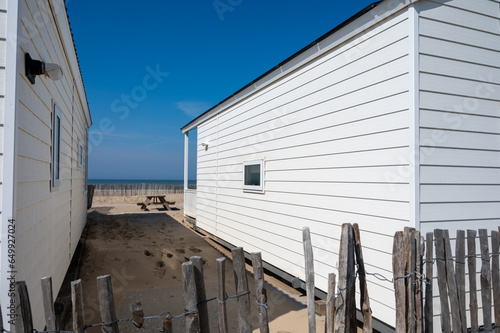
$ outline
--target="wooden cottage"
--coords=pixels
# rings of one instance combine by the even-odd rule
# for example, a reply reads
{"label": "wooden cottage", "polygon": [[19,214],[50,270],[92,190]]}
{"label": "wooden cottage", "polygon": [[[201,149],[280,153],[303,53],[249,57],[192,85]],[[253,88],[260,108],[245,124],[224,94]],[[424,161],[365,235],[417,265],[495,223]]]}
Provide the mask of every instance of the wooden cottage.
{"label": "wooden cottage", "polygon": [[53,293],[57,295],[86,221],[87,141],[91,118],[64,1],[60,0],[30,0],[26,1],[0,1],[0,153],[1,197],[0,300],[4,326],[9,329],[13,311],[10,307],[13,295],[10,282],[25,280],[29,289],[35,327],[41,330],[44,326],[40,278],[50,275],[53,279]]}
{"label": "wooden cottage", "polygon": [[[500,224],[500,4],[498,0],[385,0],[373,4],[261,76],[181,128],[186,138],[186,171],[185,216],[195,225],[221,241],[243,247],[249,251],[261,251],[268,266],[286,277],[305,279],[301,229],[310,226],[313,239],[317,288],[327,291],[327,273],[336,271],[341,223],[356,223],[360,225],[367,271],[392,278],[392,246],[394,233],[410,225],[424,233],[437,228],[449,229],[452,236],[456,229],[479,228],[496,229]],[[371,305],[380,327],[394,326],[394,292],[391,284],[368,277]],[[187,190],[187,164],[189,133],[197,128],[197,190]]]}

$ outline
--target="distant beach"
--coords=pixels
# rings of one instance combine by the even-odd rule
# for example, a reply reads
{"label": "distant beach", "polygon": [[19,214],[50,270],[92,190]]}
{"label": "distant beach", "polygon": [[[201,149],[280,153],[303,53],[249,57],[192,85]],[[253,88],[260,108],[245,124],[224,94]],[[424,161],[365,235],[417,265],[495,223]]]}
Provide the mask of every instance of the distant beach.
{"label": "distant beach", "polygon": [[[153,195],[171,193],[184,193],[184,180],[163,180],[141,179],[89,179],[88,183],[94,185],[95,185],[94,196],[125,196],[148,195]],[[196,189],[196,181],[191,179],[188,183],[188,188],[192,189]]]}
{"label": "distant beach", "polygon": [[[172,185],[183,185],[185,181],[181,180],[173,180],[151,179],[89,179],[87,183],[96,185],[109,184],[151,184]],[[187,184],[196,184],[196,180],[189,180]]]}

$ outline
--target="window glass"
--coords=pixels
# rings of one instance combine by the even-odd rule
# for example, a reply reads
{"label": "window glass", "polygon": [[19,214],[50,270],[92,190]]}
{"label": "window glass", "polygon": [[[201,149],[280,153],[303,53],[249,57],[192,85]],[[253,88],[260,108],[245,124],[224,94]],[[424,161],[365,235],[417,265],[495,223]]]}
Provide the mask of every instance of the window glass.
{"label": "window glass", "polygon": [[243,163],[243,191],[263,192],[264,188],[264,179],[263,175],[264,171],[264,165],[263,160],[256,160],[252,161],[247,161]]}

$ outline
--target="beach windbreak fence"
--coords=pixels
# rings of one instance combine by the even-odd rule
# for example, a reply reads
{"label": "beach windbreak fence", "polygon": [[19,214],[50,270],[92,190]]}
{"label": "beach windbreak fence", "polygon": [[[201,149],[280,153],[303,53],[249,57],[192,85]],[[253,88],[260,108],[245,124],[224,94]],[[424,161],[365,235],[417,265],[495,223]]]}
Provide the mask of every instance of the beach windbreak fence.
{"label": "beach windbreak fence", "polygon": [[[95,184],[94,196],[124,196],[147,195],[158,195],[167,194],[184,193],[184,185],[180,184],[168,184],[146,183],[136,183],[132,184]],[[196,188],[196,184],[189,184],[190,190],[192,187]]]}
{"label": "beach windbreak fence", "polygon": [[[451,249],[448,230],[437,229],[423,237],[412,227],[395,233],[393,244],[393,276],[388,277],[366,271],[358,225],[342,224],[337,275],[333,273],[328,274],[328,293],[325,301],[315,301],[314,268],[313,249],[310,230],[306,227],[302,229],[305,264],[305,272],[309,333],[316,333],[316,305],[324,306],[326,333],[351,333],[361,327],[364,333],[373,332],[372,310],[370,304],[367,276],[371,276],[391,286],[394,291],[396,309],[395,332],[495,332],[500,318],[499,232],[493,229],[489,237],[487,229],[479,229],[479,239],[475,230],[457,231],[454,254]],[[121,323],[129,322],[137,328],[142,328],[146,320],[158,320],[156,332],[174,332],[172,321],[184,317],[184,332],[209,332],[209,316],[207,306],[208,302],[217,302],[218,316],[218,332],[228,332],[228,317],[226,307],[227,301],[236,300],[239,333],[249,333],[258,327],[262,333],[269,333],[268,310],[271,314],[273,309],[268,307],[261,253],[252,253],[251,258],[255,283],[255,293],[249,291],[243,247],[232,249],[233,268],[235,276],[235,295],[227,296],[225,280],[225,257],[217,259],[218,295],[207,299],[204,282],[202,257],[194,256],[182,265],[184,313],[173,315],[167,311],[153,315],[144,313],[141,301],[130,305],[131,318],[117,319],[110,275],[97,277],[98,297],[102,323],[87,325],[85,321],[81,280],[71,282],[73,331],[58,330],[54,310],[50,277],[42,278],[42,291],[46,322],[46,331],[36,331],[33,326],[28,292],[24,281],[16,282],[16,315],[15,327],[17,333],[47,332],[82,333],[93,327],[101,327],[104,332],[119,333]],[[257,305],[258,326],[252,325],[251,301]],[[440,311],[435,312],[433,308],[433,297],[439,297]],[[434,327],[435,314],[440,318],[440,330]],[[477,273],[476,261],[480,261],[479,284],[476,280]],[[356,319],[357,311],[361,311],[361,322]],[[482,306],[478,308],[478,287]],[[357,281],[359,285],[359,293],[355,292]],[[5,331],[0,319],[0,331]],[[480,246],[476,249],[477,241]]]}

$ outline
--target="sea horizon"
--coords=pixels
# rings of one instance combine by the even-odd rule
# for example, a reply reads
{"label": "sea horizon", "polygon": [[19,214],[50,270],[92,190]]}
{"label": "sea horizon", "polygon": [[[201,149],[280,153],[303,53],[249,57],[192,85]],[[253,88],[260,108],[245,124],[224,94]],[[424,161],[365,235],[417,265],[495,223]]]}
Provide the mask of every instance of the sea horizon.
{"label": "sea horizon", "polygon": [[[175,180],[169,179],[106,179],[88,178],[88,184],[96,185],[105,184],[158,184],[179,185],[183,185],[185,180],[179,179]],[[189,180],[187,184],[196,184],[196,180]]]}

